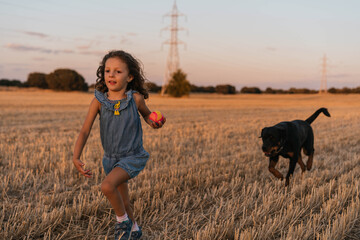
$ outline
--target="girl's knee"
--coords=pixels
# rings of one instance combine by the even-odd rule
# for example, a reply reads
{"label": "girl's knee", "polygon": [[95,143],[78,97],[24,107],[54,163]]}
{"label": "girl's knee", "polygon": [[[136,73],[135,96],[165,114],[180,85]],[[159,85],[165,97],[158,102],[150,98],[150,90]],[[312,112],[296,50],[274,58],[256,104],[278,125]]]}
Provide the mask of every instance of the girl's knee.
{"label": "girl's knee", "polygon": [[101,191],[102,191],[105,196],[106,194],[106,196],[111,194],[115,192],[113,191],[116,191],[116,187],[111,184],[111,183],[107,181],[103,181],[101,185]]}

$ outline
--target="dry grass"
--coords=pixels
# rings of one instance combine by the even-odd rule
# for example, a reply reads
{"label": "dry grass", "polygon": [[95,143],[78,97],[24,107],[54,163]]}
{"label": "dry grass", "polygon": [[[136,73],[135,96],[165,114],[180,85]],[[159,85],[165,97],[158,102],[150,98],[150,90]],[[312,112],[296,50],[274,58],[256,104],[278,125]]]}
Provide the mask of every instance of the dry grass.
{"label": "dry grass", "polygon": [[[138,221],[143,227],[145,239],[332,239],[360,239],[360,95],[354,95],[263,95],[259,96],[245,95],[238,96],[196,95],[183,99],[162,98],[152,95],[147,103],[152,110],[160,110],[166,114],[168,121],[162,130],[154,130],[144,124],[144,146],[152,156],[142,174],[130,181],[130,194]],[[82,157],[96,175],[90,180],[80,176],[72,165],[72,150],[86,113],[92,95],[83,93],[60,93],[48,91],[1,91],[0,99],[0,239],[113,239],[114,214],[99,188],[104,175],[101,164],[102,149],[99,137],[99,125],[95,123]],[[284,188],[284,182],[275,179],[267,170],[268,161],[261,152],[260,129],[284,120],[304,119],[321,106],[328,107],[332,118],[321,116],[313,123],[315,138],[315,158],[312,170],[302,175],[297,166],[289,188]],[[289,160],[281,159],[279,165],[280,171],[286,173]]]}

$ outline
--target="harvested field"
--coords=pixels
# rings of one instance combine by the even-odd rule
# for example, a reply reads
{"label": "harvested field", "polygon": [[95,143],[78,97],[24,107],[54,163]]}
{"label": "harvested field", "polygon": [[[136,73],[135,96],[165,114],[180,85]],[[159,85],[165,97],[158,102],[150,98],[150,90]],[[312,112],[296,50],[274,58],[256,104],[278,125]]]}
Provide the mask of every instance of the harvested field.
{"label": "harvested field", "polygon": [[[145,149],[150,153],[151,157],[144,171],[129,183],[131,198],[138,223],[143,227],[144,239],[329,239],[360,239],[360,95],[192,95],[188,98],[174,99],[151,95],[147,103],[151,110],[160,110],[167,116],[167,122],[161,130],[154,130],[143,123]],[[105,175],[101,166],[102,150],[97,119],[81,158],[94,173],[94,178],[88,179],[78,174],[72,163],[72,151],[93,95],[89,93],[65,93],[35,90],[6,91],[1,89],[0,97],[0,239],[113,239],[114,213],[110,205],[100,190],[100,184]],[[327,107],[332,117],[319,116],[312,125],[315,136],[315,156],[312,170],[302,174],[298,165],[287,189],[283,183],[268,172],[268,161],[261,151],[260,131],[263,127],[273,125],[281,121],[308,118],[318,107]],[[284,175],[287,171],[289,160],[280,158],[278,168]]]}

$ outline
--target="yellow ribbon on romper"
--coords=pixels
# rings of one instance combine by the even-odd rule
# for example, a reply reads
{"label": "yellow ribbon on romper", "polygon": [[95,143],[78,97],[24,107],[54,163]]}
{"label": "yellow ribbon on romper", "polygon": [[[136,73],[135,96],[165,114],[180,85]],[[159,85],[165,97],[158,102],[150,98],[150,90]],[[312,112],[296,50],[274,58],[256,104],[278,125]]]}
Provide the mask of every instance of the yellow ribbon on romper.
{"label": "yellow ribbon on romper", "polygon": [[120,101],[117,101],[119,102],[115,104],[114,106],[115,112],[114,110],[114,115],[120,115],[119,111],[120,105]]}

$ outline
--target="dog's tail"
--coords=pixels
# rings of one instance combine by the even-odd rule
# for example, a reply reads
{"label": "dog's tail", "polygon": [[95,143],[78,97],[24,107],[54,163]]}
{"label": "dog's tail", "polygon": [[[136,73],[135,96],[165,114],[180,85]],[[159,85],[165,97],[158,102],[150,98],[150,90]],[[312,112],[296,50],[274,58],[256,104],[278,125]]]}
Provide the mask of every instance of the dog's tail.
{"label": "dog's tail", "polygon": [[313,114],[308,118],[305,121],[310,124],[317,118],[320,113],[322,113],[328,117],[330,117],[330,114],[326,108],[321,108],[319,109]]}

